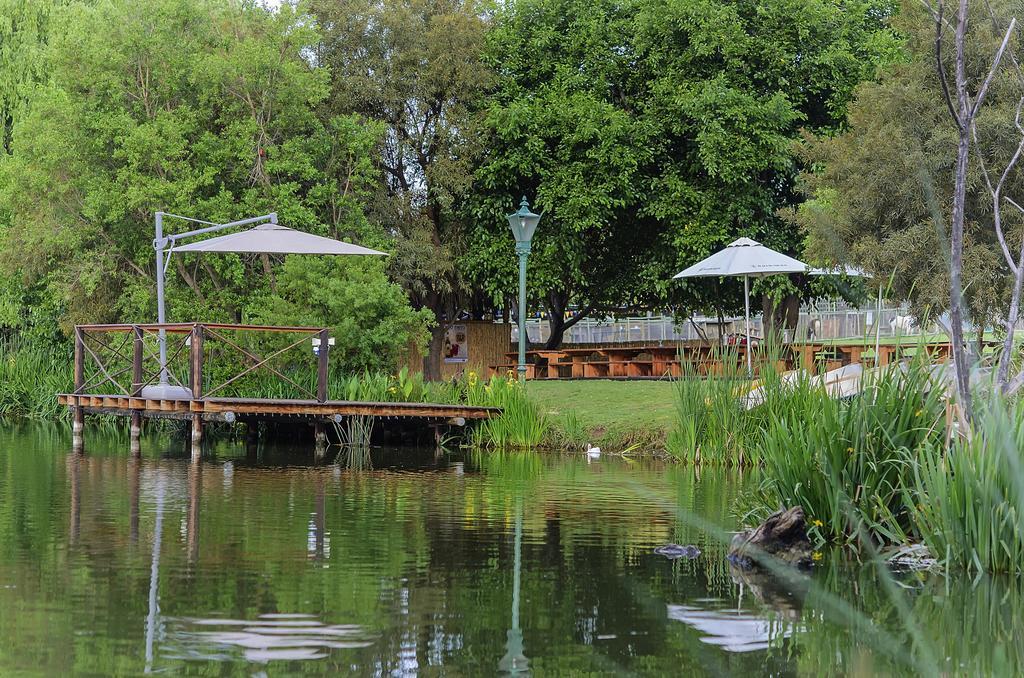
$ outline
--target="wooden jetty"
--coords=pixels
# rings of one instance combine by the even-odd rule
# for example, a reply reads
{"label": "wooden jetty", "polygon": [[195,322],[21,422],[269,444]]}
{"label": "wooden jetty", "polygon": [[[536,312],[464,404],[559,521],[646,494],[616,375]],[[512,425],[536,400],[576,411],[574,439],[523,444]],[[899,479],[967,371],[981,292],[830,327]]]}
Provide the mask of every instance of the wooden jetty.
{"label": "wooden jetty", "polygon": [[[75,326],[74,392],[58,395],[59,403],[72,410],[75,447],[82,448],[84,416],[90,413],[124,416],[131,419],[132,452],[138,455],[142,418],[170,418],[191,421],[193,456],[200,454],[204,422],[237,422],[284,421],[307,422],[313,426],[318,448],[326,444],[325,424],[342,422],[349,417],[373,417],[387,419],[415,419],[427,426],[464,425],[469,421],[486,419],[501,413],[497,408],[452,404],[409,402],[365,402],[328,399],[330,340],[327,328],[262,326],[212,323],[168,323],[160,324],[116,324]],[[275,385],[281,386],[282,397],[247,397],[244,392],[248,381],[258,372],[273,374]],[[296,351],[316,359],[315,383],[308,385],[294,369],[289,373],[279,364],[286,355],[294,367]],[[166,360],[160,358],[159,341],[165,341]],[[313,375],[312,366],[307,365],[307,375]]]}

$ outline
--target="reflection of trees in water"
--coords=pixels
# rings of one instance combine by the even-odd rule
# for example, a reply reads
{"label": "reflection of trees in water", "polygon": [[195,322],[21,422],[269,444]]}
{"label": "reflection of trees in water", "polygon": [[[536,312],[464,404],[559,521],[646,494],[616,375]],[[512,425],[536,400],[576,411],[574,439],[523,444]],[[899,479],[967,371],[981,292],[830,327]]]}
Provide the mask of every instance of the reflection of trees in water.
{"label": "reflection of trees in water", "polygon": [[349,445],[347,444],[340,447],[335,458],[335,463],[351,471],[361,471],[373,469],[373,464],[370,445],[366,444]]}
{"label": "reflection of trees in water", "polygon": [[[141,672],[155,504],[156,479],[165,478],[166,495],[159,578],[160,614],[164,619],[208,618],[257,619],[266,614],[306,613],[328,625],[355,624],[373,634],[371,646],[325,650],[326,657],[294,669],[298,672],[394,671],[443,665],[465,675],[491,675],[505,650],[514,580],[516,501],[522,502],[520,627],[534,673],[617,672],[737,674],[790,671],[792,656],[804,674],[855,673],[861,665],[892,674],[906,665],[873,649],[870,631],[835,622],[812,589],[802,605],[770,581],[745,580],[742,613],[796,630],[792,638],[765,652],[733,653],[702,640],[709,633],[669,616],[669,604],[715,611],[736,606],[736,592],[720,547],[674,513],[673,506],[723,522],[743,486],[726,472],[604,459],[588,466],[582,457],[492,455],[448,466],[428,453],[410,463],[415,473],[323,467],[265,468],[243,463],[192,465],[183,460],[90,456],[56,461],[19,451],[6,476],[27,479],[0,504],[0,543],[11,556],[0,563],[1,580],[17,583],[23,607],[46,606],[47,614],[0,615],[0,636],[28,652],[42,636],[71,643],[71,629],[91,628],[95,636],[40,668],[52,674],[128,667]],[[902,592],[938,657],[950,656],[981,676],[1021,667],[1022,585],[1014,580],[951,581],[948,592],[939,577],[902,575]],[[813,576],[816,583],[876,619],[895,645],[911,647],[896,610],[870,568],[841,567],[831,558]],[[651,550],[666,542],[697,544],[705,554],[696,560],[668,561]],[[159,633],[153,667],[173,672],[184,666],[161,654]],[[137,656],[124,658],[124,642],[140,649]],[[1000,650],[1007,664],[995,663]],[[378,470],[390,462],[376,458]]]}
{"label": "reflection of trees in water", "polygon": [[[1010,576],[983,576],[975,580],[963,573],[946,576],[928,572],[906,572],[891,574],[896,598],[881,581],[874,565],[845,562],[838,556],[814,572],[814,586],[809,590],[802,616],[802,632],[794,636],[801,670],[810,675],[929,673],[978,676],[1020,675],[1024,668],[1024,580]],[[863,615],[862,620],[836,612],[823,596],[836,596]],[[910,619],[903,617],[900,606],[905,604]],[[916,643],[910,626],[916,626]]]}

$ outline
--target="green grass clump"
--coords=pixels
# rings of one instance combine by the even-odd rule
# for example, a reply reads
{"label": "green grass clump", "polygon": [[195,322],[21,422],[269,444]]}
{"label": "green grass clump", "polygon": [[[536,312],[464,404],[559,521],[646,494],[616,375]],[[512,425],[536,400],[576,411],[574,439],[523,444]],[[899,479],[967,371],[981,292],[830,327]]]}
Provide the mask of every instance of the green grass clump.
{"label": "green grass clump", "polygon": [[53,419],[67,416],[67,410],[58,405],[57,394],[73,392],[72,354],[52,349],[46,349],[15,341],[0,343],[0,417],[19,417],[37,419]]}
{"label": "green grass clump", "polygon": [[837,542],[905,543],[915,530],[905,503],[905,491],[912,479],[918,451],[941,446],[944,436],[942,392],[933,386],[927,370],[912,366],[905,371],[895,368],[872,378],[865,376],[862,393],[845,401],[833,397],[807,377],[786,386],[789,396],[777,400],[785,405],[771,409],[762,438],[760,456],[767,471],[758,502],[768,512],[771,507],[801,505],[821,539]]}
{"label": "green grass clump", "polygon": [[479,381],[471,373],[466,382],[466,402],[471,405],[498,407],[503,410],[501,415],[480,423],[472,431],[472,441],[476,446],[500,449],[531,449],[543,445],[551,423],[537,402],[529,397],[524,386],[516,380],[495,376],[487,381]]}
{"label": "green grass clump", "polygon": [[755,419],[744,409],[742,398],[736,390],[746,382],[728,377],[703,379],[692,374],[686,374],[676,383],[675,400],[678,422],[667,438],[666,445],[669,452],[678,459],[690,463],[709,463],[732,466],[741,466],[755,461],[756,447],[751,445],[751,429]]}
{"label": "green grass clump", "polygon": [[906,500],[916,528],[932,553],[951,567],[990,572],[1024,572],[1024,405],[1019,401],[1011,403],[995,398],[979,402],[977,418],[970,438],[957,438],[946,451],[938,442],[922,447],[917,454],[913,481]]}

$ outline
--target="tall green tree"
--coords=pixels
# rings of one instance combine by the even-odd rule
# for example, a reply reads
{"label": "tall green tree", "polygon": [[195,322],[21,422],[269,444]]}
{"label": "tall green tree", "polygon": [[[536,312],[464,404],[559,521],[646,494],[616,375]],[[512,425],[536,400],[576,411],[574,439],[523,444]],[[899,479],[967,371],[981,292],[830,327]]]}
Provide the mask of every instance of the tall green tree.
{"label": "tall green tree", "polygon": [[50,33],[50,18],[56,9],[67,4],[70,0],[0,0],[0,148],[4,152],[9,152],[14,122],[23,110],[34,86],[47,79],[46,61],[43,55]]}
{"label": "tall green tree", "polygon": [[[670,282],[671,275],[740,236],[751,236],[787,253],[802,254],[804,232],[781,218],[778,211],[803,200],[793,186],[801,165],[792,148],[802,129],[825,131],[840,127],[854,86],[898,54],[898,39],[885,23],[893,8],[885,1],[786,0],[721,2],[706,0],[611,0],[588,4],[569,0],[520,0],[497,12],[490,50],[500,82],[488,104],[489,153],[476,179],[482,206],[474,215],[481,234],[473,243],[496,242],[502,213],[520,192],[533,192],[547,213],[539,231],[535,281],[539,296],[553,312],[570,307],[577,309],[575,319],[606,304],[620,309],[677,306],[693,309],[723,296],[719,288]],[[492,293],[512,289],[511,266],[490,260],[512,261],[508,244],[479,256],[471,266]],[[726,282],[726,298],[740,299]],[[772,295],[796,293],[791,285]]]}
{"label": "tall green tree", "polygon": [[516,209],[523,193],[533,201],[534,211],[544,210],[530,259],[530,288],[549,315],[549,347],[560,345],[565,331],[586,316],[637,307],[651,300],[647,288],[636,285],[648,244],[656,237],[657,222],[641,213],[654,160],[657,130],[642,113],[646,74],[636,69],[632,4],[609,0],[588,3],[577,0],[526,0],[510,4],[498,17],[488,37],[488,61],[499,75],[498,85],[489,96],[487,109],[488,151],[476,173],[471,246],[464,256],[464,267],[488,295],[499,301],[514,288],[517,271],[512,239],[504,215]]}
{"label": "tall green tree", "polygon": [[[362,211],[378,179],[369,156],[383,130],[352,116],[321,117],[319,106],[329,92],[328,73],[307,58],[319,39],[310,19],[287,4],[275,13],[237,0],[104,0],[88,4],[73,3],[51,16],[51,36],[44,57],[49,79],[30,95],[27,113],[15,124],[11,154],[0,166],[0,193],[11,224],[2,234],[4,270],[20,272],[26,282],[54,301],[56,315],[65,328],[75,323],[154,317],[153,213],[159,209],[221,222],[276,210],[286,225],[321,234],[387,244],[386,235],[371,227]],[[228,256],[173,259],[167,299],[172,317],[243,321],[275,295],[286,296],[292,288],[276,286],[276,265],[267,257]],[[320,322],[340,323],[338,315],[324,315]],[[420,319],[407,315],[413,335]],[[170,229],[186,227],[168,220]],[[363,322],[379,322],[371,313]]]}
{"label": "tall green tree", "polygon": [[[800,150],[809,170],[803,177],[810,198],[793,216],[808,231],[809,249],[820,257],[857,264],[882,279],[892,281],[892,296],[910,301],[916,315],[938,317],[950,308],[949,240],[957,135],[944,100],[935,62],[935,26],[928,12],[916,4],[906,3],[895,24],[906,37],[906,58],[886,68],[877,81],[861,84],[849,109],[848,125],[841,135],[809,137]],[[968,311],[976,325],[990,325],[1007,306],[1011,277],[993,228],[991,200],[982,173],[982,162],[995,169],[1004,167],[1021,139],[1013,124],[1022,89],[1011,69],[1000,69],[976,122],[977,142],[967,174],[963,258],[963,296]],[[972,9],[972,27],[967,44],[967,77],[973,84],[984,80],[1003,35],[982,5]],[[1024,221],[1015,210],[1005,210],[1007,239],[1018,243],[1024,232]],[[1003,195],[1024,195],[1024,181],[1018,171],[1010,174]],[[1006,3],[992,3],[999,17],[1006,18],[1011,10]],[[946,72],[952,72],[952,52],[944,56]]]}
{"label": "tall green tree", "polygon": [[394,236],[397,246],[391,273],[405,287],[417,307],[433,313],[435,322],[424,363],[424,374],[429,378],[438,377],[445,329],[467,307],[470,293],[455,261],[463,248],[465,224],[459,205],[470,184],[474,165],[480,149],[475,103],[492,81],[492,72],[481,58],[486,27],[483,7],[475,0],[312,0],[312,6],[324,35],[316,57],[332,70],[331,95],[325,105],[331,114],[359,114],[386,126],[374,160],[385,176],[370,216]]}

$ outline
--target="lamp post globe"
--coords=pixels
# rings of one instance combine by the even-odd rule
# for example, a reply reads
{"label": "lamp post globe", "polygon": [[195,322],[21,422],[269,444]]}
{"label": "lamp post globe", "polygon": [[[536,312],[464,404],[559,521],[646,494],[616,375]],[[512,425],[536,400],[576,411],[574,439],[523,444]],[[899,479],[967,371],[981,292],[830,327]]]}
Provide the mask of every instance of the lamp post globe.
{"label": "lamp post globe", "polygon": [[528,199],[524,196],[521,201],[519,210],[506,216],[516,242],[516,251],[519,262],[519,293],[518,316],[519,333],[518,342],[518,359],[517,370],[520,381],[525,380],[526,370],[526,326],[525,322],[526,312],[526,280],[527,258],[531,250],[531,242],[542,215],[536,214],[530,211]]}

